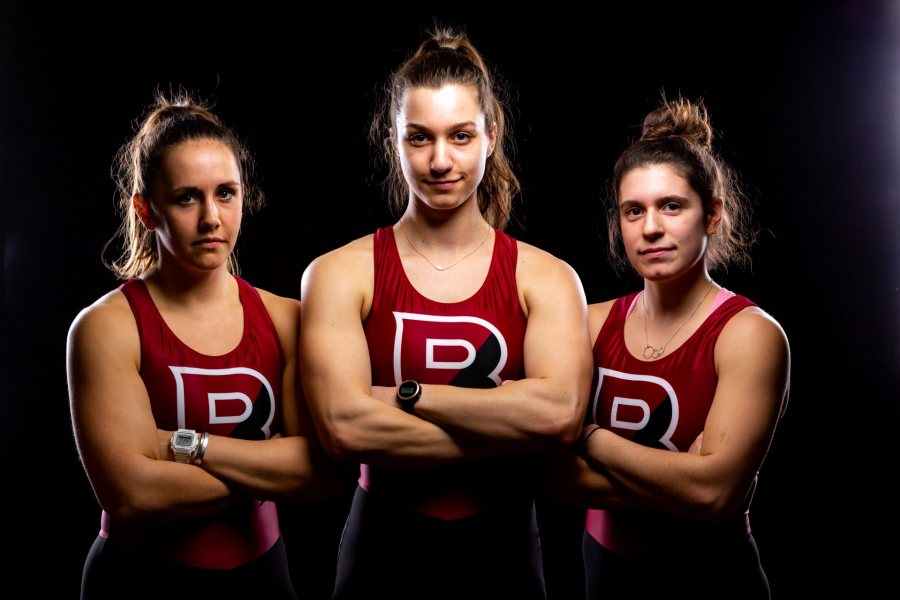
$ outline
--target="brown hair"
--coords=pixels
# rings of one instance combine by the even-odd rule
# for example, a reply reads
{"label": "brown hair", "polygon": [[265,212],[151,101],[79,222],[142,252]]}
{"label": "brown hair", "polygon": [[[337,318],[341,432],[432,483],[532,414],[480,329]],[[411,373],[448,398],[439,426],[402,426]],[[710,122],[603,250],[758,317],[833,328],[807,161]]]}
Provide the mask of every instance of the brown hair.
{"label": "brown hair", "polygon": [[392,208],[399,214],[406,208],[409,192],[396,155],[391,145],[390,134],[404,94],[410,88],[422,87],[436,89],[448,84],[468,85],[476,90],[488,130],[496,127],[497,140],[494,150],[487,159],[484,176],[478,188],[479,209],[486,220],[494,227],[502,229],[508,222],[511,216],[513,198],[520,190],[519,182],[513,171],[506,146],[511,143],[504,106],[500,99],[500,90],[481,56],[465,35],[451,30],[438,28],[418,48],[415,53],[392,74],[384,91],[384,97],[370,127],[370,140],[383,151],[383,157],[388,166],[387,187]]}
{"label": "brown hair", "polygon": [[[108,267],[121,279],[127,279],[141,275],[155,266],[158,260],[156,240],[153,232],[145,227],[134,209],[133,198],[136,193],[148,199],[152,197],[149,186],[167,150],[187,141],[208,139],[222,142],[232,150],[240,170],[244,210],[251,211],[262,205],[262,193],[252,184],[253,166],[252,157],[232,129],[227,127],[213,114],[211,105],[197,100],[185,92],[174,93],[170,97],[157,90],[154,103],[140,123],[133,138],[121,147],[114,159],[111,172],[118,189],[118,206],[122,221],[115,235],[107,246],[117,238],[122,237],[122,253],[115,261],[105,261]],[[236,257],[233,252],[228,261],[229,271],[237,272]]]}
{"label": "brown hair", "polygon": [[609,197],[608,217],[609,251],[613,265],[618,268],[630,267],[622,246],[618,191],[623,177],[634,168],[650,164],[668,164],[676,168],[701,197],[705,216],[710,214],[715,198],[721,198],[723,205],[721,218],[716,234],[709,239],[705,259],[707,267],[711,269],[749,263],[749,249],[756,237],[750,227],[750,207],[737,181],[737,175],[712,149],[713,131],[703,101],[693,102],[680,97],[672,101],[663,98],[661,105],[646,116],[643,122],[641,138],[630,145],[620,156],[614,168],[613,188]]}

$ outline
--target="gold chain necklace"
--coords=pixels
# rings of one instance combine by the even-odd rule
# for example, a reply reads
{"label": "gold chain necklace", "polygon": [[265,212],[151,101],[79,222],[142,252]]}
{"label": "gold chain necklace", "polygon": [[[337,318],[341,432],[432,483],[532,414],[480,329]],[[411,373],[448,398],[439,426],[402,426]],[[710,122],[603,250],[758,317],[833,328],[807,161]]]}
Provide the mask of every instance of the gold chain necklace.
{"label": "gold chain necklace", "polygon": [[447,266],[440,266],[435,264],[426,256],[420,251],[416,247],[411,241],[404,229],[403,234],[412,249],[423,258],[435,269],[438,271],[445,271],[454,267],[473,254],[482,247],[490,235],[492,229],[489,228],[488,232],[479,244],[475,248],[453,263]]}
{"label": "gold chain necklace", "polygon": [[642,302],[644,322],[645,338],[645,347],[643,350],[643,355],[645,359],[656,359],[662,356],[665,352],[667,346],[675,337],[678,333],[694,316],[713,287],[712,281],[708,289],[690,315],[675,331],[672,335],[662,346],[656,347],[650,345],[648,336],[647,323],[646,298],[646,292],[642,292]]}

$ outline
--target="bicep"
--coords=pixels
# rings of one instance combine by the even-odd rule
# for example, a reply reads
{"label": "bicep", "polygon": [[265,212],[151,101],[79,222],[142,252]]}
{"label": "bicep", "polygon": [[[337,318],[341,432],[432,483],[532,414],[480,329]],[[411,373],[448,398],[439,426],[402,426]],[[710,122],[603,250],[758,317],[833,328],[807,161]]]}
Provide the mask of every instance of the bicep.
{"label": "bicep", "polygon": [[371,370],[368,348],[360,316],[358,302],[360,295],[312,278],[304,293],[300,340],[300,373],[310,410],[317,424],[330,424],[337,418],[346,416],[359,408],[358,398],[367,396],[371,387]]}
{"label": "bicep", "polygon": [[567,266],[555,269],[549,277],[539,279],[527,291],[528,321],[524,346],[526,376],[542,378],[564,378],[571,381],[589,379],[591,362],[587,322],[587,307],[582,289],[577,277]]}
{"label": "bicep", "polygon": [[789,365],[789,352],[786,340],[779,327],[757,315],[749,314],[721,335],[716,348],[716,359],[719,378],[715,397],[705,425],[700,454],[714,456],[724,471],[749,481],[760,467],[770,444],[780,413],[786,391]]}
{"label": "bicep", "polygon": [[109,315],[88,314],[73,326],[68,340],[67,359],[71,411],[78,449],[92,484],[100,497],[109,492],[114,492],[133,475],[141,472],[147,461],[159,458],[157,430],[146,389],[138,371],[137,335],[130,336],[115,319],[103,318]]}
{"label": "bicep", "polygon": [[281,383],[281,405],[282,429],[285,436],[308,435],[311,427],[299,377],[298,351],[301,308],[299,302],[294,300],[265,295],[267,308],[276,328],[284,359]]}

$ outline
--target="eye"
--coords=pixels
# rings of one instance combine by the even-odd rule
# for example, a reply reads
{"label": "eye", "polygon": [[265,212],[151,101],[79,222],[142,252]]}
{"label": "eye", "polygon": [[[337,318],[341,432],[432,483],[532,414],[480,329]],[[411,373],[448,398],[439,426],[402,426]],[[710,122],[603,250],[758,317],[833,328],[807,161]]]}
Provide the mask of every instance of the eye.
{"label": "eye", "polygon": [[452,138],[455,143],[468,143],[474,136],[469,133],[464,131],[460,131],[453,134]]}
{"label": "eye", "polygon": [[630,206],[623,209],[623,215],[629,219],[633,219],[639,217],[643,214],[643,209],[637,206]]}
{"label": "eye", "polygon": [[184,193],[179,195],[175,198],[175,202],[179,204],[184,205],[190,204],[196,201],[196,196],[192,193]]}
{"label": "eye", "polygon": [[233,188],[229,188],[220,188],[217,193],[219,199],[223,201],[230,201],[235,198],[236,192]]}
{"label": "eye", "polygon": [[677,202],[672,201],[667,203],[663,206],[663,210],[667,212],[677,212],[681,209],[681,205]]}
{"label": "eye", "polygon": [[415,146],[419,146],[423,145],[427,143],[428,139],[424,134],[420,133],[416,133],[408,136],[408,140],[411,145]]}

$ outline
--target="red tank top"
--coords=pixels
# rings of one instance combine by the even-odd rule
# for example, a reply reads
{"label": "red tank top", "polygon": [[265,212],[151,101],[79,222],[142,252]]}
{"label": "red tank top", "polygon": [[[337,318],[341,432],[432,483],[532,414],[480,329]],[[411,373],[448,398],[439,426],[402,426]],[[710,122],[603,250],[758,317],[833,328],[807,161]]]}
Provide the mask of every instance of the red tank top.
{"label": "red tank top", "polygon": [[[482,388],[496,387],[505,379],[521,379],[524,375],[523,350],[526,319],[519,303],[516,280],[517,242],[501,231],[495,231],[494,249],[488,274],[480,289],[469,298],[458,302],[446,303],[429,300],[413,287],[403,269],[391,227],[379,229],[374,235],[374,293],[372,307],[364,323],[375,385],[394,386],[406,379],[415,379],[423,383]],[[425,469],[392,469],[361,466],[360,485],[370,492],[398,502],[426,514],[445,519],[467,516],[504,502],[523,490],[529,466],[522,457],[505,456]]]}
{"label": "red tank top", "polygon": [[[634,357],[627,348],[624,337],[625,320],[638,292],[616,300],[594,344],[595,373],[587,420],[612,430],[621,436],[646,446],[675,451],[686,451],[702,431],[715,394],[718,380],[714,363],[714,349],[722,329],[733,316],[754,303],[742,296],[732,296],[719,305],[684,344],[659,360],[645,361]],[[621,554],[639,554],[657,550],[670,550],[706,537],[725,535],[736,530],[749,531],[745,516],[722,523],[711,523],[677,517],[657,511],[643,510],[588,510],[586,527],[591,536],[608,549]]]}
{"label": "red tank top", "polygon": [[[130,304],[140,335],[140,375],[146,387],[155,421],[159,428],[169,430],[184,427],[216,435],[255,440],[267,439],[281,430],[281,387],[284,359],[276,330],[257,290],[236,276],[243,312],[243,335],[236,348],[221,356],[204,355],[185,345],[168,327],[141,279],[132,279],[119,287]],[[276,542],[279,535],[276,508],[273,502],[249,501],[210,516],[189,521],[159,524],[123,523],[112,520],[104,511],[101,522],[101,536],[126,546],[161,557],[178,564],[215,569],[233,568],[260,556]]]}

